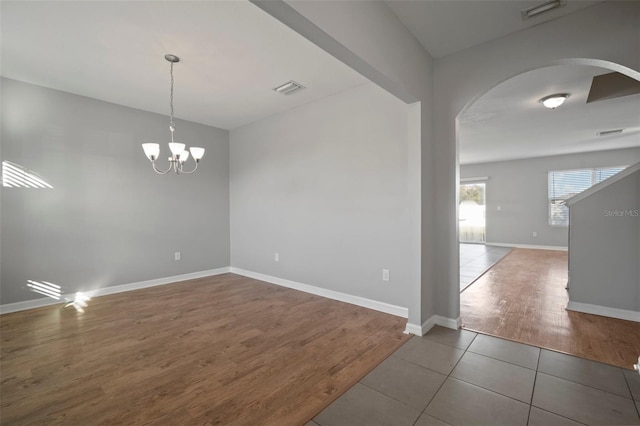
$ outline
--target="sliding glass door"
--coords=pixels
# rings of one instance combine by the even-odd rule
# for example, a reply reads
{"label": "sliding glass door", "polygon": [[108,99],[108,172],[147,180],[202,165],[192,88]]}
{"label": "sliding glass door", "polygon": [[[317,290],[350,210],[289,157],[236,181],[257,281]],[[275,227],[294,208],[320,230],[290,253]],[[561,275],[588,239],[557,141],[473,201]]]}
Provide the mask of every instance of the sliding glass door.
{"label": "sliding glass door", "polygon": [[460,242],[467,243],[484,243],[486,240],[486,188],[485,183],[466,183],[460,185],[459,202],[459,236]]}

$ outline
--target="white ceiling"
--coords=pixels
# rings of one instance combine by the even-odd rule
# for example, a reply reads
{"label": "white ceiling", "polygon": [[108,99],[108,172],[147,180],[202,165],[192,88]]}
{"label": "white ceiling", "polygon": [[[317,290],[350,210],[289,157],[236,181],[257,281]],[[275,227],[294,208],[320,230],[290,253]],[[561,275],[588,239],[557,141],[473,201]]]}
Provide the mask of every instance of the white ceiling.
{"label": "white ceiling", "polygon": [[[231,129],[367,82],[363,77],[249,2],[243,1],[155,1],[57,2],[1,1],[2,76],[93,98],[167,115],[169,111],[169,63],[163,58],[166,53],[178,55],[182,60],[174,66],[176,117],[226,129]],[[272,88],[292,79],[305,86],[306,90],[287,96],[274,92]]]}
{"label": "white ceiling", "polygon": [[[459,117],[460,127],[459,139],[461,164],[475,163],[635,147],[640,147],[640,94],[599,101],[586,104],[593,76],[612,72],[604,68],[576,65],[563,65],[544,68],[521,74],[495,87],[481,97]],[[540,98],[555,93],[571,93],[566,102],[555,110],[545,108],[539,102]],[[597,132],[625,128],[622,134],[604,137],[597,136]]]}
{"label": "white ceiling", "polygon": [[[162,114],[169,115],[169,64],[163,58],[167,52],[181,56],[181,62],[175,65],[175,111],[176,117],[226,129],[231,129],[365,83],[366,79],[247,1],[55,1],[35,2],[2,0],[1,5],[1,76]],[[583,105],[592,76],[609,71],[586,67],[552,67],[519,76],[496,87],[477,101],[461,119],[461,162],[468,163],[604,149],[638,144],[638,96]],[[482,0],[406,1],[387,0],[387,4],[432,55],[440,57],[580,9],[595,3],[569,0],[567,6],[527,21],[521,21],[520,10],[539,1],[486,1]],[[566,105],[555,111],[544,110],[536,101],[544,95],[565,91],[573,93]],[[292,79],[308,87],[294,95],[282,96],[271,88]],[[595,132],[622,126],[628,129],[623,136],[597,139]]]}
{"label": "white ceiling", "polygon": [[463,0],[385,0],[394,13],[430,54],[433,58],[440,58],[483,43],[577,11],[600,2],[602,0],[568,0],[564,6],[525,20],[521,16],[521,11],[544,2],[546,0]]}
{"label": "white ceiling", "polygon": [[[482,96],[460,118],[460,164],[518,159],[640,146],[640,94],[587,104],[586,100],[593,76],[612,72],[605,69],[583,66],[556,66],[525,73],[499,85]],[[601,2],[568,0],[564,6],[526,20],[521,18],[521,10],[544,2],[544,0],[499,1],[471,0],[460,1],[456,0],[385,0],[392,11],[434,58],[444,57],[469,48],[580,10]],[[548,94],[569,92],[572,96],[560,109],[548,110],[537,101]],[[626,128],[620,136],[596,137],[598,131]]]}

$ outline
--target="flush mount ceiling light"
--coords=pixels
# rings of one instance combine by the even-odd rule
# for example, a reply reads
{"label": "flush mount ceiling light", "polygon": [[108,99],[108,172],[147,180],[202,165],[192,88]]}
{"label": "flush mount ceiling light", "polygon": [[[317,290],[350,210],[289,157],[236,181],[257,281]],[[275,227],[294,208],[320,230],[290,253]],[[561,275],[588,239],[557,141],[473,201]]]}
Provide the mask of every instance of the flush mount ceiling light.
{"label": "flush mount ceiling light", "polygon": [[165,174],[172,170],[179,174],[189,174],[194,172],[197,168],[200,160],[205,153],[205,149],[200,147],[191,147],[190,150],[191,155],[195,161],[195,167],[190,172],[183,169],[185,163],[189,157],[189,151],[185,150],[185,144],[174,141],[174,134],[175,130],[174,117],[173,96],[174,88],[173,65],[180,61],[179,57],[171,54],[167,54],[163,57],[170,63],[170,76],[171,80],[170,97],[170,114],[169,129],[171,133],[171,141],[168,145],[172,155],[168,158],[169,164],[169,168],[163,171],[157,168],[156,161],[160,152],[159,144],[155,143],[147,143],[141,144],[147,158],[151,161],[154,171],[160,174]]}
{"label": "flush mount ceiling light", "polygon": [[523,10],[521,12],[522,19],[525,20],[546,12],[559,7],[566,5],[566,0],[550,0],[552,1],[547,1]]}
{"label": "flush mount ceiling light", "polygon": [[277,92],[285,95],[289,95],[300,90],[306,88],[300,84],[295,82],[296,81],[289,81],[285,83],[273,89],[273,90]]}
{"label": "flush mount ceiling light", "polygon": [[559,94],[555,94],[544,97],[538,101],[541,103],[547,108],[554,109],[558,107],[564,103],[566,99],[570,96],[568,93],[561,93]]}

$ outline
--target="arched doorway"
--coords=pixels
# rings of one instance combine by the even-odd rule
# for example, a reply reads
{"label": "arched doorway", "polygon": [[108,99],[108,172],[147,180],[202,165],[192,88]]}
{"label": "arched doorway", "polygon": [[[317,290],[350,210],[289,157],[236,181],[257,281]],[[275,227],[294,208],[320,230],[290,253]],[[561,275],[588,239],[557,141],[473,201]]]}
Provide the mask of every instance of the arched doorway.
{"label": "arched doorway", "polygon": [[[487,221],[486,242],[493,245],[534,249],[567,249],[567,226],[559,226],[551,220],[549,188],[549,173],[555,170],[594,169],[598,167],[623,166],[637,156],[638,120],[631,107],[638,104],[640,95],[610,97],[605,101],[592,101],[591,90],[594,77],[616,72],[640,81],[639,73],[609,62],[583,59],[568,59],[523,72],[496,84],[469,102],[456,117],[456,134],[460,164],[458,171],[460,178],[482,177],[487,183],[489,196],[486,203]],[[538,332],[536,325],[545,330],[557,329],[566,332],[569,320],[565,311],[566,300],[562,300],[566,279],[556,295],[540,294],[548,300],[535,301],[535,295],[527,295],[522,303],[503,294],[496,282],[501,277],[496,268],[468,287],[460,297],[460,308],[463,325],[471,329],[539,346],[545,345],[529,339]],[[569,93],[568,103],[556,110],[546,110],[538,100],[553,93]],[[536,312],[551,303],[557,303],[551,315],[558,323],[544,325],[544,318],[535,317]],[[599,136],[614,128],[630,129],[614,138]],[[516,270],[512,264],[512,276],[521,275],[522,270]],[[536,275],[521,279],[536,282]],[[512,277],[510,285],[515,285],[516,279]],[[532,333],[526,334],[522,329],[530,329]],[[482,284],[489,290],[482,293]]]}

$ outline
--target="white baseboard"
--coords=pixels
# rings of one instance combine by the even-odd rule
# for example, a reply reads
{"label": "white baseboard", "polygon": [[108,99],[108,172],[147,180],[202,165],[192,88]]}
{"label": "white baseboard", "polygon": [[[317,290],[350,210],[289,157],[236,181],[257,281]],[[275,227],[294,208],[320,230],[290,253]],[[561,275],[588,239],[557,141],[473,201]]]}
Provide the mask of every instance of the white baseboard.
{"label": "white baseboard", "polygon": [[[230,267],[224,267],[215,269],[202,271],[174,276],[143,281],[134,283],[118,285],[89,290],[81,290],[82,293],[90,297],[95,297],[117,293],[135,290],[193,279],[222,274],[229,273]],[[3,314],[52,305],[64,303],[74,300],[75,293],[63,294],[60,300],[56,300],[52,298],[43,298],[18,302],[2,305],[0,305],[0,313]]]}
{"label": "white baseboard", "polygon": [[406,308],[377,301],[336,291],[314,286],[293,281],[271,276],[234,267],[230,267],[230,272],[235,274],[244,276],[277,285],[332,299],[375,310],[404,318],[408,318],[408,309]]}
{"label": "white baseboard", "polygon": [[609,307],[584,303],[569,301],[567,306],[567,310],[609,317],[631,321],[640,322],[640,312]]}
{"label": "white baseboard", "polygon": [[437,325],[455,330],[459,329],[462,325],[462,320],[460,316],[456,318],[450,318],[437,315],[434,315],[435,326]]}
{"label": "white baseboard", "polygon": [[568,251],[568,247],[564,246],[558,246],[536,245],[521,244],[511,243],[504,243],[486,242],[485,245],[489,246],[508,247],[519,248],[530,249],[551,250]]}
{"label": "white baseboard", "polygon": [[455,319],[441,316],[437,315],[433,315],[426,321],[421,325],[412,324],[408,323],[404,332],[406,334],[413,334],[418,336],[422,336],[428,333],[428,331],[436,325],[456,330],[462,326],[461,316]]}
{"label": "white baseboard", "polygon": [[421,336],[425,334],[426,333],[423,333],[424,328],[426,326],[426,322],[422,325],[412,324],[408,322],[405,329],[404,334],[412,334],[417,336]]}

